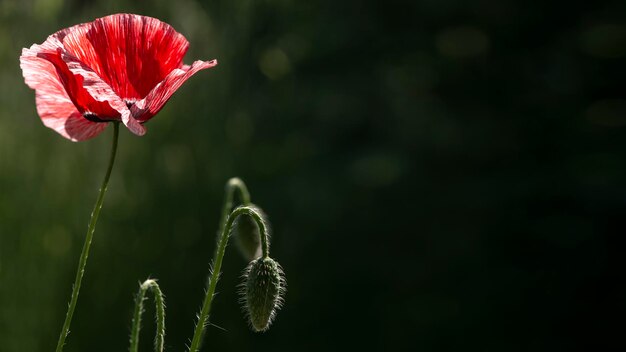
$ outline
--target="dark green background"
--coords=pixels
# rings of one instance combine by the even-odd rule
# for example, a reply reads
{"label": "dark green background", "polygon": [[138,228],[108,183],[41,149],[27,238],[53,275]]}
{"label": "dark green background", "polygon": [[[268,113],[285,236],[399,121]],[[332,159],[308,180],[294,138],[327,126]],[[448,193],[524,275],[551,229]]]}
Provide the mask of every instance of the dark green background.
{"label": "dark green background", "polygon": [[[223,329],[209,327],[204,351],[344,351],[348,350],[507,351],[611,350],[623,347],[626,288],[623,257],[626,204],[626,1],[575,1],[565,2],[428,0],[424,1],[336,1],[170,0],[132,2],[62,0],[0,1],[0,352],[52,351],[61,326],[86,226],[104,172],[112,130],[88,142],[71,143],[43,126],[35,112],[34,93],[23,83],[18,58],[22,48],[41,41],[58,29],[113,13],[130,12],[156,17],[173,25],[192,43],[186,60],[218,58],[220,65],[191,78],[148,125],[148,135],[139,138],[122,129],[118,157],[97,231],[66,351],[125,351],[134,295],[140,280],[157,277],[167,299],[167,351],[181,351],[191,336],[214,246],[224,183],[232,176],[242,177],[273,223],[272,255],[284,266],[289,286],[285,306],[267,334],[249,332],[238,305],[235,286],[246,263],[232,247],[227,254],[211,321]],[[143,352],[151,349],[153,318],[146,316]]]}

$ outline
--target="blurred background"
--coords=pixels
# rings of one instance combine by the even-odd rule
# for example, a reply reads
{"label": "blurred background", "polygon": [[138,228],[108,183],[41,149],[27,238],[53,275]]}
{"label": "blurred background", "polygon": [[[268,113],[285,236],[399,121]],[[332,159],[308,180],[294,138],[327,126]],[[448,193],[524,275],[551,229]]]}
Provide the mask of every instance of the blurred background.
{"label": "blurred background", "polygon": [[[347,350],[493,351],[612,350],[623,348],[626,284],[623,272],[626,196],[626,1],[584,1],[556,2],[429,0],[403,1],[184,0],[170,1],[0,0],[0,352],[52,351],[60,331],[89,217],[106,164],[112,128],[93,140],[73,144],[42,125],[36,113],[34,94],[23,82],[18,59],[22,48],[41,42],[56,30],[112,13],[129,12],[158,17],[185,35],[191,44],[185,61],[218,58],[220,65],[191,78],[148,125],[148,134],[140,139],[122,128],[118,157],[95,236],[66,351],[126,351],[134,296],[140,280],[157,277],[167,300],[167,351],[181,351],[192,334],[214,248],[224,184],[232,175],[243,178],[273,224],[272,254],[285,268],[288,284],[285,306],[267,334],[250,332],[237,304],[236,285],[246,263],[233,247],[227,253],[211,320],[204,350],[340,351]],[[141,350],[151,351],[154,327],[150,301],[145,317]]]}

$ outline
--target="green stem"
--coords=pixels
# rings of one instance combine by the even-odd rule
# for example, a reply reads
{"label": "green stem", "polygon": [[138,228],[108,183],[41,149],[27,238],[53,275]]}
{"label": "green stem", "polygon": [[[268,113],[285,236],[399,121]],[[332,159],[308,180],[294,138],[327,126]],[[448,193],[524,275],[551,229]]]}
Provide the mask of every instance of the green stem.
{"label": "green stem", "polygon": [[95,206],[92,212],[85,240],[80,257],[73,287],[70,301],[63,326],[57,343],[56,352],[63,351],[65,340],[69,332],[70,325],[78,298],[88,256],[90,247],[98,218],[100,212],[115,159],[118,141],[119,129],[119,122],[114,122],[114,131],[109,164],[105,176],[103,180]]}
{"label": "green stem", "polygon": [[228,226],[229,232],[236,218],[240,215],[246,215],[251,217],[256,223],[259,229],[261,239],[262,251],[262,258],[265,259],[269,257],[269,232],[268,227],[265,221],[263,213],[258,210],[255,206],[240,206],[233,211],[230,216],[228,220]]}
{"label": "green stem", "polygon": [[239,178],[231,178],[227,184],[226,189],[226,193],[219,230],[219,239],[215,254],[210,278],[209,279],[208,287],[198,319],[192,340],[189,350],[191,352],[195,352],[199,351],[200,345],[209,317],[212,302],[220,272],[223,259],[234,221],[238,216],[245,213],[253,217],[257,222],[261,234],[264,259],[269,255],[267,241],[268,241],[267,228],[261,216],[254,207],[239,207],[230,214],[233,204],[233,195],[236,188],[240,193],[241,199],[243,204],[250,204],[250,197],[244,183]]}
{"label": "green stem", "polygon": [[251,201],[249,192],[244,182],[240,179],[235,177],[230,179],[227,183],[225,193],[225,198],[222,210],[219,228],[218,233],[222,233],[228,216],[232,210],[233,206],[233,200],[235,191],[239,192],[241,203],[244,205],[248,205]]}
{"label": "green stem", "polygon": [[141,320],[144,309],[143,308],[143,302],[145,299],[146,290],[150,289],[154,295],[156,310],[156,317],[157,329],[154,344],[155,352],[162,352],[164,348],[165,324],[165,307],[163,295],[156,281],[157,280],[149,279],[142,284],[140,286],[135,303],[135,309],[132,322],[129,352],[138,352],[139,338],[141,326]]}

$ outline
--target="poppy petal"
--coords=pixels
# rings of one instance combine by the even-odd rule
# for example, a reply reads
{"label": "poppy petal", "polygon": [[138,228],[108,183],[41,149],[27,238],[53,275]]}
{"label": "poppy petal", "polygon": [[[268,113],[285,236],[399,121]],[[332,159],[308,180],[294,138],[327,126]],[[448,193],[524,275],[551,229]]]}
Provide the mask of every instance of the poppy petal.
{"label": "poppy petal", "polygon": [[[134,133],[141,136],[145,133],[145,128],[131,116],[127,106],[113,91],[108,84],[101,79],[96,73],[77,58],[64,50],[62,40],[73,31],[88,27],[88,24],[81,24],[58,32],[48,37],[42,45],[32,45],[30,49],[24,49],[20,60],[46,60],[54,67],[58,81],[64,88],[68,96],[81,114],[93,114],[103,120],[120,120]],[[23,69],[23,73],[26,83],[33,89],[37,90],[37,82],[31,79],[35,72]]]}
{"label": "poppy petal", "polygon": [[177,32],[169,25],[154,18],[144,16],[128,14],[117,14],[97,19],[87,25],[71,30],[63,39],[63,45],[66,50],[96,72],[113,90],[117,95],[126,100],[135,101],[143,98],[161,81],[173,70],[181,67],[183,57],[190,45],[183,35]]}
{"label": "poppy petal", "polygon": [[[108,117],[106,112],[99,113],[97,109],[107,108],[107,106],[115,110],[115,112],[130,131],[139,136],[145,135],[146,131],[145,127],[138,122],[131,114],[125,102],[113,91],[109,85],[105,82],[92,70],[75,57],[67,52],[63,52],[61,56],[68,69],[79,84],[89,95],[86,100],[87,105],[93,107],[89,110],[98,116]],[[88,99],[90,96],[93,100]]]}
{"label": "poppy petal", "polygon": [[23,73],[27,85],[36,91],[38,110],[44,123],[72,140],[82,140],[96,135],[104,129],[107,121],[122,121],[134,134],[143,135],[146,131],[143,124],[158,112],[181,85],[197,71],[215,66],[217,61],[196,61],[191,66],[183,65],[182,60],[189,46],[187,40],[169,25],[154,18],[129,14],[116,14],[61,30],[48,37],[44,43],[23,50],[21,58]]}
{"label": "poppy petal", "polygon": [[37,111],[44,125],[54,130],[66,138],[75,141],[81,141],[95,137],[106,128],[107,124],[93,122],[86,119],[82,115],[69,97],[58,77],[56,68],[50,62],[35,55],[28,49],[24,49],[20,61],[20,65],[22,69],[26,84],[36,91],[36,103]]}
{"label": "poppy petal", "polygon": [[217,65],[217,60],[205,61],[197,60],[190,66],[186,65],[179,69],[174,70],[161,82],[153,89],[148,94],[145,98],[135,103],[131,108],[132,115],[140,122],[144,122],[148,120],[161,110],[164,105],[179,88],[182,84],[197,72],[201,70],[211,68]]}
{"label": "poppy petal", "polygon": [[46,51],[37,53],[37,57],[47,60],[55,67],[59,78],[70,98],[80,113],[84,114],[92,114],[103,121],[114,120],[120,120],[134,133],[140,136],[145,134],[145,128],[132,117],[127,106],[97,74],[74,56],[59,48],[54,53]]}

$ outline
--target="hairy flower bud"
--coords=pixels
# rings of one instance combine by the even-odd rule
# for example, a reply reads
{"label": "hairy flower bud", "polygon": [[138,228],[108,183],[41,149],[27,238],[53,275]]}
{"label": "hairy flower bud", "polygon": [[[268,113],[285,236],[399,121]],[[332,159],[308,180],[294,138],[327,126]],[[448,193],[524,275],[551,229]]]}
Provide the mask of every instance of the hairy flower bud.
{"label": "hairy flower bud", "polygon": [[241,285],[241,300],[246,315],[253,330],[259,332],[264,331],[268,329],[276,314],[278,309],[282,306],[284,293],[286,289],[286,283],[282,269],[278,263],[269,257],[267,258],[259,258],[250,262],[243,274],[244,281]]}
{"label": "hairy flower bud", "polygon": [[[236,245],[246,260],[251,261],[261,256],[262,252],[260,232],[256,222],[251,216],[245,215],[240,215],[237,219],[233,231]],[[269,232],[269,222],[265,214],[262,209],[255,205],[249,205],[253,207],[261,217],[266,226],[267,231]]]}

